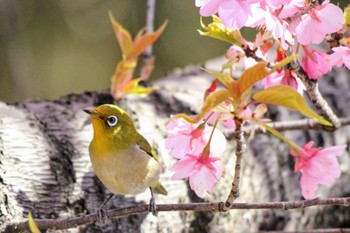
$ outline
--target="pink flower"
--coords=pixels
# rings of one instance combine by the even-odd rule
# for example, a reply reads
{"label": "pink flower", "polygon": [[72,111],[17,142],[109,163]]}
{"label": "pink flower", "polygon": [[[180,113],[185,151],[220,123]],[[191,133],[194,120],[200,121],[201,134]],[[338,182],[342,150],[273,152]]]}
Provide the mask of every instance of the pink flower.
{"label": "pink flower", "polygon": [[202,154],[196,155],[188,154],[180,160],[177,161],[170,169],[171,171],[175,171],[175,173],[172,177],[172,180],[176,180],[185,178],[189,177],[189,181],[191,189],[194,190],[198,197],[202,197],[205,191],[211,193],[214,186],[223,175],[223,167],[218,163],[219,157],[212,157],[210,153],[204,150]]}
{"label": "pink flower", "polygon": [[245,57],[245,53],[243,49],[240,47],[236,45],[232,45],[226,52],[225,56],[227,60],[232,61],[236,63],[238,63],[241,59]]}
{"label": "pink flower", "polygon": [[336,66],[341,67],[344,63],[345,65],[349,70],[350,68],[350,58],[349,60],[350,54],[350,48],[342,46],[343,47],[336,47],[332,49],[334,52],[333,54],[329,55],[326,59],[330,66]]}
{"label": "pink flower", "polygon": [[305,88],[301,81],[297,79],[295,74],[291,71],[287,69],[277,71],[269,75],[264,79],[262,80],[262,84],[264,87],[266,89],[272,86],[280,85],[284,85],[289,86],[293,88],[299,93],[302,95]]}
{"label": "pink flower", "polygon": [[283,7],[278,15],[278,16],[280,19],[284,19],[293,15],[299,11],[300,11],[301,8],[305,6],[305,0],[293,0],[287,5],[283,5]]}
{"label": "pink flower", "polygon": [[307,74],[309,78],[313,79],[317,79],[323,75],[324,74],[329,72],[332,68],[326,59],[329,55],[325,53],[319,51],[313,50],[305,46],[303,46],[303,48],[305,52],[305,54],[302,59],[302,67]]}
{"label": "pink flower", "polygon": [[227,0],[222,2],[219,9],[219,16],[222,22],[227,28],[231,28],[232,27],[235,29],[239,29],[243,27],[246,22],[248,18],[248,15],[251,15],[251,12],[249,4],[247,1],[235,0]]}
{"label": "pink flower", "polygon": [[222,0],[220,6],[218,10],[218,14],[223,24],[228,28],[241,29],[247,22],[249,16],[253,16],[252,9],[256,7],[252,5],[258,0]]}
{"label": "pink flower", "polygon": [[314,142],[310,141],[298,152],[292,150],[290,151],[291,155],[296,156],[295,172],[301,172],[300,187],[301,185],[302,194],[305,199],[309,199],[314,198],[316,192],[319,184],[326,184],[330,185],[334,183],[336,178],[340,177],[340,168],[336,157],[340,155],[345,149],[347,145],[340,145],[324,149],[320,148],[312,148]]}
{"label": "pink flower", "polygon": [[311,43],[315,43],[317,44],[321,43],[324,38],[326,34],[332,33],[340,30],[344,23],[344,19],[342,10],[334,4],[329,3],[329,1],[325,1],[322,5],[312,8],[309,13],[302,16],[300,23],[296,26],[295,31],[297,39],[302,45],[307,45]]}
{"label": "pink flower", "polygon": [[[211,111],[207,112],[204,118],[210,117],[207,122],[210,125],[214,125],[215,122],[218,116],[221,114],[219,122],[227,128],[233,129],[235,128],[235,124],[232,113],[233,112],[233,108],[231,104],[226,102],[225,102],[220,104]],[[245,117],[251,116],[252,112],[248,105],[242,112],[242,116],[247,116]],[[218,153],[217,149],[215,152]]]}
{"label": "pink flower", "polygon": [[[170,150],[169,154],[175,158],[181,159],[187,154],[199,154],[203,149],[206,145],[208,141],[213,128],[205,124],[191,124],[182,118],[178,118],[169,122],[166,127],[168,134],[165,144],[165,148]],[[215,129],[212,140],[211,147],[210,149],[216,153],[221,153],[226,150],[226,138],[219,130]]]}
{"label": "pink flower", "polygon": [[221,0],[196,0],[195,3],[196,6],[199,7],[200,7],[200,15],[206,17],[216,14],[218,11],[219,6],[221,2]]}
{"label": "pink flower", "polygon": [[281,45],[283,49],[287,50],[289,47],[289,45],[293,45],[294,44],[294,40],[291,33],[288,29],[288,25],[287,22],[280,19],[276,16],[275,15],[268,12],[266,12],[265,17],[265,25],[267,30],[271,32],[274,38],[276,38],[280,39]]}
{"label": "pink flower", "polygon": [[278,9],[282,7],[283,6],[290,4],[290,2],[293,0],[264,0],[265,4],[269,6],[270,8],[274,9]]}

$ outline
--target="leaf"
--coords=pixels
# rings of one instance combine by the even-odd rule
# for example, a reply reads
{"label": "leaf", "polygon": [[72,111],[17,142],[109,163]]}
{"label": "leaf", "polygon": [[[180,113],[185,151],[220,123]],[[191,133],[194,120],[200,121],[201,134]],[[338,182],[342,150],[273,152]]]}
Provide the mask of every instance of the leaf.
{"label": "leaf", "polygon": [[299,151],[300,149],[300,147],[298,146],[293,142],[284,137],[282,134],[273,128],[266,124],[261,122],[258,124],[267,130],[281,140],[286,143],[289,147],[291,149],[295,151]]}
{"label": "leaf", "polygon": [[202,70],[204,70],[208,73],[212,75],[224,85],[225,85],[225,87],[229,86],[232,82],[234,82],[233,78],[229,75],[224,73],[214,71],[202,68],[204,69]]}
{"label": "leaf", "polygon": [[203,105],[199,114],[195,116],[189,116],[185,114],[177,114],[173,117],[176,118],[183,118],[190,123],[196,123],[200,121],[205,115],[206,113],[214,108],[218,105],[227,100],[230,96],[229,92],[225,89],[222,89],[208,95]]}
{"label": "leaf", "polygon": [[211,37],[217,39],[227,42],[231,44],[234,44],[240,47],[246,43],[241,34],[239,30],[235,30],[227,28],[223,25],[221,21],[218,17],[214,15],[213,18],[213,22],[211,23],[207,26],[203,24],[202,17],[200,22],[202,27],[205,31],[204,32],[199,30],[198,31],[200,35],[205,36]]}
{"label": "leaf", "polygon": [[153,44],[157,40],[164,30],[167,24],[167,21],[164,22],[160,28],[156,31],[148,34],[144,34],[145,30],[143,29],[140,30],[135,38],[134,42],[129,32],[119,23],[115,20],[111,12],[109,12],[110,19],[111,21],[119,44],[125,59],[137,59],[138,56],[143,53],[148,46]]}
{"label": "leaf", "polygon": [[278,63],[274,65],[275,66],[271,69],[271,73],[275,72],[276,70],[281,69],[293,60],[297,58],[298,56],[298,54],[294,54],[292,55],[291,55],[285,58]]}
{"label": "leaf", "polygon": [[283,67],[296,58],[297,55],[293,55],[284,59],[278,63],[274,65],[275,66],[271,69],[267,69],[267,63],[265,62],[260,62],[243,72],[243,73],[238,80],[239,90],[239,96],[243,94],[247,89],[251,88],[254,84],[263,79],[268,75]]}
{"label": "leaf", "polygon": [[110,12],[109,11],[109,16],[112,23],[113,28],[119,44],[122,52],[125,55],[123,56],[128,56],[132,52],[134,47],[131,35],[130,34],[122,25],[115,20],[112,13]]}
{"label": "leaf", "polygon": [[131,94],[135,95],[140,96],[146,95],[151,93],[155,90],[159,88],[156,86],[147,87],[139,85],[139,82],[142,81],[141,78],[137,78],[139,79],[135,79],[127,83],[127,84],[123,90],[124,93]]}
{"label": "leaf", "polygon": [[123,60],[118,63],[116,70],[112,78],[111,91],[111,95],[112,95],[114,99],[119,99],[125,94],[123,91],[130,80],[132,80],[132,76],[135,68],[137,64],[137,61],[131,61]]}
{"label": "leaf", "polygon": [[348,4],[344,9],[344,14],[345,24],[343,25],[349,25],[350,23],[350,4]]}
{"label": "leaf", "polygon": [[246,90],[250,88],[257,82],[261,80],[267,76],[271,72],[266,68],[267,64],[264,62],[260,62],[255,65],[244,71],[242,75],[240,77],[237,82],[238,83],[237,88],[240,88],[238,89],[235,98],[240,98],[240,97]]}
{"label": "leaf", "polygon": [[151,45],[158,39],[165,29],[168,23],[167,19],[157,30],[157,31],[151,33],[145,34],[144,35],[144,30],[140,30],[135,38],[134,45],[134,49],[131,55],[129,56],[132,57],[136,58],[139,56],[145,51],[147,47]]}
{"label": "leaf", "polygon": [[31,212],[29,212],[28,215],[28,222],[30,230],[33,233],[40,233],[40,231],[33,218]]}
{"label": "leaf", "polygon": [[291,87],[282,85],[274,86],[258,92],[253,95],[253,99],[259,102],[277,105],[292,109],[301,113],[325,125],[331,126],[332,124],[316,113],[311,109],[308,106],[305,102],[304,97],[302,96],[295,90]]}
{"label": "leaf", "polygon": [[140,72],[140,76],[141,80],[148,80],[151,75],[154,68],[155,61],[155,57],[153,56],[150,57],[144,60],[143,65]]}

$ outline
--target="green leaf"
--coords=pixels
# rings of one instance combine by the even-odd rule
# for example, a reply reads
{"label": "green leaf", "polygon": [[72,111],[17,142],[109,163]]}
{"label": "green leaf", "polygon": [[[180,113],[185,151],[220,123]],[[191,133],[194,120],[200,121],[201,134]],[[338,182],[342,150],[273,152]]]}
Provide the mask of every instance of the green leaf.
{"label": "green leaf", "polygon": [[29,212],[28,215],[28,222],[30,230],[33,233],[40,233],[40,231],[33,218],[31,212]]}
{"label": "green leaf", "polygon": [[230,95],[228,91],[225,89],[221,89],[207,96],[199,114],[193,117],[194,116],[189,116],[185,114],[177,114],[173,117],[176,118],[183,118],[187,121],[193,124],[198,122],[204,117],[206,113],[216,107],[216,106],[229,99]]}
{"label": "green leaf", "polygon": [[349,25],[350,23],[350,4],[348,4],[344,9],[344,14],[345,24],[343,25]]}
{"label": "green leaf", "polygon": [[289,148],[295,151],[299,151],[300,149],[300,147],[298,146],[293,142],[284,137],[282,134],[273,128],[266,124],[261,122],[259,122],[259,125],[263,127],[278,138],[284,142],[289,146]]}
{"label": "green leaf", "polygon": [[234,44],[240,47],[241,46],[246,43],[243,38],[239,30],[230,29],[224,26],[221,21],[217,16],[212,16],[214,21],[207,26],[202,22],[202,17],[200,22],[202,27],[205,31],[204,32],[199,30],[198,31],[200,35],[205,36],[211,37],[217,39],[227,42],[231,44]]}
{"label": "green leaf", "polygon": [[153,91],[158,89],[158,87],[156,86],[146,87],[139,85],[139,82],[142,80],[139,78],[131,81],[126,85],[123,91],[126,93],[135,95],[140,96],[142,96],[147,95],[153,92]]}
{"label": "green leaf", "polygon": [[277,86],[273,86],[264,90],[258,92],[253,95],[253,99],[259,102],[277,105],[292,109],[301,113],[325,125],[331,126],[332,124],[319,115],[309,108],[305,101],[303,96],[302,96],[295,90],[288,86],[281,85]]}

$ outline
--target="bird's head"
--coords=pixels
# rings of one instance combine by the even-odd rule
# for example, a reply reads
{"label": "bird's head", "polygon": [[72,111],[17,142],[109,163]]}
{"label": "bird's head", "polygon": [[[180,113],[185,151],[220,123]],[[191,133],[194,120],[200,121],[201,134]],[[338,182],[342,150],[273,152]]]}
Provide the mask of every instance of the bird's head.
{"label": "bird's head", "polygon": [[125,111],[118,107],[114,105],[108,104],[103,105],[99,106],[94,109],[90,110],[91,109],[85,109],[84,111],[89,114],[91,119],[94,131],[94,138],[101,140],[111,139],[117,144],[129,141],[133,138],[136,133],[137,133],[133,123],[130,118]]}

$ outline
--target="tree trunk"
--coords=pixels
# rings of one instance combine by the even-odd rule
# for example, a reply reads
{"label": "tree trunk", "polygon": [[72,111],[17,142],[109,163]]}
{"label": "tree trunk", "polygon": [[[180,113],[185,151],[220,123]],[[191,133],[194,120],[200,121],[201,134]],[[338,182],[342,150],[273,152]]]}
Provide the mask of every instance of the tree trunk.
{"label": "tree trunk", "polygon": [[[92,171],[88,153],[88,146],[92,136],[92,128],[88,115],[81,110],[102,104],[113,102],[108,90],[99,92],[86,92],[82,94],[71,94],[52,101],[34,101],[12,104],[0,103],[0,231],[10,232],[19,230],[9,226],[15,223],[25,221],[30,210],[35,219],[47,218],[52,219],[94,213],[109,193]],[[316,207],[298,210],[234,210],[224,213],[202,212],[160,212],[156,218],[150,214],[136,215],[123,218],[108,220],[106,224],[92,224],[64,230],[70,232],[255,232],[261,230],[288,230],[292,231],[304,229],[350,227],[350,208],[333,206],[331,207]],[[171,115],[179,112],[194,113],[201,107],[204,90],[210,85],[212,78],[198,68],[190,68],[173,74],[157,82],[159,90],[144,98],[128,97],[119,104],[130,114],[139,130],[153,145],[157,146],[164,164],[164,172],[161,177],[162,182],[169,192],[168,196],[156,196],[157,204],[208,201],[225,201],[231,185],[234,167],[234,149],[233,140],[229,141],[229,148],[222,157],[222,163],[226,168],[226,175],[215,188],[214,192],[203,199],[196,197],[185,181],[170,181],[172,173],[167,170],[175,161],[167,153],[164,147],[166,133],[164,125]],[[258,134],[247,146],[242,162],[242,171],[239,202],[255,202],[300,200],[299,174],[293,172],[294,162],[286,145],[270,134]],[[350,80],[349,73],[338,68],[330,77],[323,78],[320,82],[321,91],[339,116],[350,116]],[[301,145],[310,140],[315,141],[315,145],[327,147],[337,144],[350,143],[350,129],[347,125],[333,133],[310,131],[292,131],[284,132],[285,136]],[[332,187],[321,187],[317,194],[322,197],[335,197],[350,196],[350,159],[348,151],[339,158],[342,172],[341,176]],[[149,203],[150,195],[148,191],[136,196],[116,196],[107,204],[106,209],[118,208],[133,205],[140,202]],[[269,119],[288,120],[300,118],[300,115],[281,108],[270,107]],[[216,64],[215,60],[206,65]]]}

